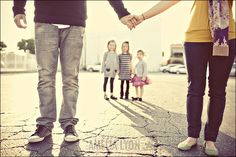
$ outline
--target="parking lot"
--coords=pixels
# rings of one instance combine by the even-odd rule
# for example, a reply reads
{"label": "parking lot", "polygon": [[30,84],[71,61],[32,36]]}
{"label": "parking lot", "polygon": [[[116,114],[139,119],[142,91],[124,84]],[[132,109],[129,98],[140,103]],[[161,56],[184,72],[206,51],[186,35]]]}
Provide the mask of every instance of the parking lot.
{"label": "parking lot", "polygon": [[[153,83],[145,87],[144,102],[136,102],[120,100],[107,102],[103,98],[102,86],[103,82],[103,75],[99,73],[82,72],[79,77],[80,87],[79,97],[77,109],[77,115],[80,120],[76,128],[81,139],[78,143],[69,145],[63,142],[63,133],[58,122],[55,123],[52,138],[47,140],[42,143],[34,145],[28,144],[27,139],[30,134],[35,130],[35,120],[39,114],[37,89],[37,73],[19,74],[3,74],[1,77],[1,156],[27,156],[31,155],[38,156],[56,156],[61,155],[68,156],[81,154],[85,156],[183,156],[204,156],[202,149],[203,137],[203,130],[201,133],[201,138],[198,146],[189,152],[180,152],[176,147],[179,141],[183,140],[186,136],[186,103],[187,81],[186,75],[178,75],[158,73],[148,74]],[[235,79],[230,77],[227,88],[227,102],[223,121],[217,142],[221,155],[227,156],[235,154]],[[57,110],[60,111],[62,97],[61,86],[61,76],[58,72],[56,85],[57,89]],[[207,108],[208,98],[206,94],[204,98],[204,106],[202,118],[204,123],[207,119]],[[118,97],[119,91],[119,80],[115,79],[115,90],[114,94]],[[134,88],[131,88],[130,96],[134,96]]]}

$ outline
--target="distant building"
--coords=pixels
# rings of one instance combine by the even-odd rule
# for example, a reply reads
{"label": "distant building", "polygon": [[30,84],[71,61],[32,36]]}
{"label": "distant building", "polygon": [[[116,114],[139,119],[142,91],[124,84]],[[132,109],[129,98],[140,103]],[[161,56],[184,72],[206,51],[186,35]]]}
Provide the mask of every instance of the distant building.
{"label": "distant building", "polygon": [[19,53],[11,52],[4,52],[6,53],[1,53],[1,70],[26,70],[24,71],[36,70],[37,66],[36,65],[35,55],[29,54],[30,53],[17,52]]}
{"label": "distant building", "polygon": [[184,49],[182,44],[171,44],[170,47],[170,57],[168,61],[168,64],[184,64]]}

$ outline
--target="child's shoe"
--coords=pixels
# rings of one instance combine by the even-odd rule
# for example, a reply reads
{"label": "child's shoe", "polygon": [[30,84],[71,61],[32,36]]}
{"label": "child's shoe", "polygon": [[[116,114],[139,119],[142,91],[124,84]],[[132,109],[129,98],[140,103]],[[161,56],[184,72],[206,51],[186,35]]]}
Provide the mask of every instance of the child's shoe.
{"label": "child's shoe", "polygon": [[113,100],[117,100],[117,97],[116,97],[112,95],[109,97]]}
{"label": "child's shoe", "polygon": [[140,98],[137,97],[132,97],[132,101],[136,101]]}
{"label": "child's shoe", "polygon": [[109,99],[106,94],[105,96],[104,94],[104,99],[108,101]]}
{"label": "child's shoe", "polygon": [[139,98],[139,101],[142,101],[142,98]]}

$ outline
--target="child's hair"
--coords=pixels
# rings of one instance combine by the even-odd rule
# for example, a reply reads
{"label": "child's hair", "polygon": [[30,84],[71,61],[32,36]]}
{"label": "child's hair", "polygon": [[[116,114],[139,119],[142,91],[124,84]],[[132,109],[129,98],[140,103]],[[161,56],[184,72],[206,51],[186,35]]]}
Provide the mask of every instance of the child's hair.
{"label": "child's hair", "polygon": [[137,53],[142,53],[143,57],[145,54],[143,50],[142,50],[138,50]]}
{"label": "child's hair", "polygon": [[112,40],[108,41],[107,45],[108,51],[110,51],[108,47],[110,43],[115,43],[115,53],[116,51],[116,44],[115,40]]}
{"label": "child's hair", "polygon": [[129,54],[129,42],[128,41],[124,41],[122,44],[123,47],[123,44],[127,44],[128,45],[128,49],[127,53]]}

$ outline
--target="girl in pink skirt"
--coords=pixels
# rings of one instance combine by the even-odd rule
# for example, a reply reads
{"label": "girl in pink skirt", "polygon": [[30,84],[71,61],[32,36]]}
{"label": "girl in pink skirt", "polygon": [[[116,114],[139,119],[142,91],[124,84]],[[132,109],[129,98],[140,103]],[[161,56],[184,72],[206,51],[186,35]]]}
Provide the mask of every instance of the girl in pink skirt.
{"label": "girl in pink skirt", "polygon": [[144,52],[142,50],[138,50],[140,51],[137,51],[137,57],[139,61],[138,62],[135,66],[133,72],[134,70],[134,75],[132,79],[131,80],[131,81],[135,87],[136,91],[136,97],[132,97],[132,101],[136,101],[137,100],[142,101],[142,97],[144,92],[144,85],[150,84],[150,81],[148,77],[147,76],[147,63],[143,60],[144,56]]}

